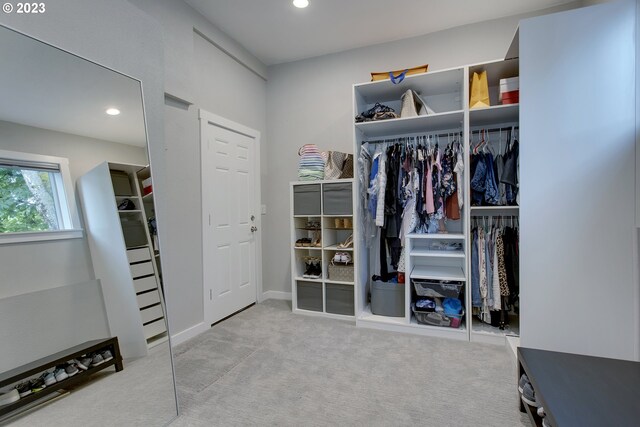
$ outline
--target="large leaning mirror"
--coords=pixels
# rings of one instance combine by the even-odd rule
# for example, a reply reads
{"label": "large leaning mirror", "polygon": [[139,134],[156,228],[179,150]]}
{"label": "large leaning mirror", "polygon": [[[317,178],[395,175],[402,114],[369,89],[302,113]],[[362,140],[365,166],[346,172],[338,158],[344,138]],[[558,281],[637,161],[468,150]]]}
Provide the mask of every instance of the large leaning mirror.
{"label": "large leaning mirror", "polygon": [[41,425],[85,426],[90,425],[167,425],[177,414],[173,369],[166,319],[151,170],[148,155],[141,82],[7,28],[0,26],[0,281],[0,425],[32,426]]}

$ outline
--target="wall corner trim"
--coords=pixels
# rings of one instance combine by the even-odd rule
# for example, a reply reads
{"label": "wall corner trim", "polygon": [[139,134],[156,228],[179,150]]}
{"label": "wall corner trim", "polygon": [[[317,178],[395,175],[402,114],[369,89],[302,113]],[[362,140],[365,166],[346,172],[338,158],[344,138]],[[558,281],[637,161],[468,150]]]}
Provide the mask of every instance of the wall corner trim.
{"label": "wall corner trim", "polygon": [[262,295],[262,301],[265,301],[269,299],[280,300],[291,300],[292,298],[292,293],[290,292],[274,291],[265,291]]}
{"label": "wall corner trim", "polygon": [[187,341],[207,331],[210,327],[206,323],[202,322],[195,325],[175,334],[171,336],[171,340],[172,348]]}

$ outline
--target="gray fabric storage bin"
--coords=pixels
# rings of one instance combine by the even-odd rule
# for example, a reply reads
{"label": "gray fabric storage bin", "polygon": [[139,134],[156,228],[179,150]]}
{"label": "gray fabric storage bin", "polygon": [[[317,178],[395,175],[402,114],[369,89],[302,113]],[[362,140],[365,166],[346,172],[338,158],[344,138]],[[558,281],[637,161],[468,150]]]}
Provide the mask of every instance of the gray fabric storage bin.
{"label": "gray fabric storage bin", "polygon": [[372,314],[393,317],[405,317],[405,284],[391,283],[387,283],[379,281],[373,281],[371,284],[371,308]]}
{"label": "gray fabric storage bin", "polygon": [[296,283],[297,289],[297,307],[300,309],[323,312],[323,304],[322,297],[323,299],[322,284],[320,283],[306,282],[300,281]]}
{"label": "gray fabric storage bin", "polygon": [[144,228],[145,226],[141,221],[137,220],[128,220],[122,219],[121,221],[122,229],[126,247],[129,248],[147,245],[148,244]]}
{"label": "gray fabric storage bin", "polygon": [[320,184],[313,184],[311,185],[300,185],[294,186],[294,215],[321,215],[321,205]]}
{"label": "gray fabric storage bin", "polygon": [[352,197],[352,183],[333,183],[331,184],[325,184],[323,188],[323,203],[324,201],[323,213],[327,215],[352,215],[353,210],[352,209],[353,204]]}
{"label": "gray fabric storage bin", "polygon": [[354,286],[337,284],[326,283],[326,312],[329,313],[347,315],[353,316],[355,312],[354,303]]}
{"label": "gray fabric storage bin", "polygon": [[134,194],[129,176],[126,172],[122,171],[114,170],[110,170],[111,179],[114,191],[115,196],[133,196]]}

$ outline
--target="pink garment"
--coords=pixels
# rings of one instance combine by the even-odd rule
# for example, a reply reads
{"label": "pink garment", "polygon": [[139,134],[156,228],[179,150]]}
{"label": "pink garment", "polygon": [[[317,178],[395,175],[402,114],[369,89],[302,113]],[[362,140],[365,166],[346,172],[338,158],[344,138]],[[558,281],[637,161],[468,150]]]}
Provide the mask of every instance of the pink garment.
{"label": "pink garment", "polygon": [[427,160],[425,160],[426,165],[425,182],[425,199],[426,209],[425,209],[428,214],[431,214],[435,212],[434,200],[433,195],[432,170],[432,164]]}

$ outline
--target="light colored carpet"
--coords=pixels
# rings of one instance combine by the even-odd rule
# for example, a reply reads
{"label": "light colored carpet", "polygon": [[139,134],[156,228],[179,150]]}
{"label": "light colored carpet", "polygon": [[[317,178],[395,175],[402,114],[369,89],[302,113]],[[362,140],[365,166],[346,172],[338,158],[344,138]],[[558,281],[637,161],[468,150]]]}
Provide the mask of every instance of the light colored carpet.
{"label": "light colored carpet", "polygon": [[157,346],[150,350],[149,356],[125,363],[125,369],[120,372],[115,372],[115,368],[110,367],[91,376],[90,381],[76,387],[68,394],[54,401],[48,402],[31,411],[0,422],[0,426],[9,425],[17,427],[63,426],[67,427],[140,426],[165,426],[177,415],[168,343]]}
{"label": "light colored carpet", "polygon": [[171,426],[234,426],[259,425],[300,426],[528,426],[527,417],[519,413],[513,364],[505,347],[355,328],[353,323],[291,314],[290,302],[270,300],[236,315],[175,349],[176,374],[182,414]]}

